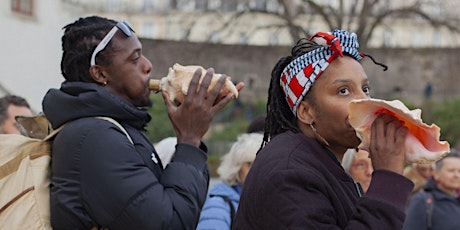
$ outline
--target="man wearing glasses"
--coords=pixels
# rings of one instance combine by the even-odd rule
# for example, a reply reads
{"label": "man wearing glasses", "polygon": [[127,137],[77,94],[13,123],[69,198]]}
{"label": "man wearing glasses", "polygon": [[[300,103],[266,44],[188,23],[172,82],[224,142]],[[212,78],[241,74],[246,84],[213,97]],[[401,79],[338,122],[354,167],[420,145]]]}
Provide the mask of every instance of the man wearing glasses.
{"label": "man wearing glasses", "polygon": [[[232,99],[232,94],[220,100],[216,97],[225,80],[223,76],[211,91],[206,92],[214,69],[208,69],[201,86],[198,82],[201,71],[195,72],[187,98],[183,104],[175,106],[169,101],[167,93],[163,93],[169,116],[177,135],[176,152],[172,160],[164,170],[155,150],[145,134],[145,126],[152,119],[144,108],[151,105],[148,86],[149,74],[152,70],[151,62],[142,54],[142,46],[130,25],[126,21],[118,22],[104,18],[94,16],[80,19],[64,27],[62,42],[63,54],[61,64],[61,70],[65,80],[59,89],[50,89],[45,96],[43,102],[43,111],[55,129],[66,124],[53,141],[51,191],[51,221],[54,229],[88,229],[92,228],[127,229],[194,229],[199,218],[200,211],[205,199],[209,181],[209,175],[206,163],[206,146],[200,141],[216,114]],[[110,122],[99,117],[109,117],[116,121]]]}

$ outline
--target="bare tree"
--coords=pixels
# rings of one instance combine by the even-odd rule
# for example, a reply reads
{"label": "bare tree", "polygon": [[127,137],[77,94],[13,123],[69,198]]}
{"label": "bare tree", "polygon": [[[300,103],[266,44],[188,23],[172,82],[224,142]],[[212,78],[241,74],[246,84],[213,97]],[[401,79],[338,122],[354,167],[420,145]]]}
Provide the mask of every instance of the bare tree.
{"label": "bare tree", "polygon": [[275,10],[266,8],[266,4],[249,4],[255,0],[241,0],[238,2],[243,5],[243,10],[233,12],[231,17],[227,20],[223,22],[220,31],[229,33],[235,24],[244,16],[248,14],[255,13],[270,15],[279,19],[283,23],[272,24],[268,24],[264,26],[260,26],[255,30],[261,30],[269,28],[283,28],[288,30],[293,41],[296,41],[302,37],[310,36],[308,29],[305,25],[305,23],[298,19],[306,15],[315,16],[321,19],[331,30],[339,28],[355,32],[358,36],[362,47],[366,47],[370,39],[378,27],[385,26],[386,20],[390,19],[405,18],[419,18],[424,20],[432,26],[436,28],[444,27],[455,33],[460,33],[458,18],[454,20],[446,14],[440,13],[435,14],[427,10],[436,7],[440,8],[443,1],[425,0],[411,0],[407,1],[391,0],[337,0],[333,1],[317,0],[275,0],[278,5]]}

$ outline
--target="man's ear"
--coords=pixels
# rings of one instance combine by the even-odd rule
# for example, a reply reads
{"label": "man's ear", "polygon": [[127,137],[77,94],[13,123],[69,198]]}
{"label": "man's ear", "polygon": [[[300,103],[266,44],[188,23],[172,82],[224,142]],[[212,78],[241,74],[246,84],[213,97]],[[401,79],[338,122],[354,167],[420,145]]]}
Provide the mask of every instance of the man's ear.
{"label": "man's ear", "polygon": [[99,84],[103,85],[107,83],[107,78],[105,75],[104,68],[98,65],[93,65],[95,66],[91,66],[89,70],[90,74],[94,81],[98,82]]}
{"label": "man's ear", "polygon": [[300,122],[307,124],[311,124],[313,123],[315,119],[313,107],[307,102],[302,100],[297,109],[297,117]]}

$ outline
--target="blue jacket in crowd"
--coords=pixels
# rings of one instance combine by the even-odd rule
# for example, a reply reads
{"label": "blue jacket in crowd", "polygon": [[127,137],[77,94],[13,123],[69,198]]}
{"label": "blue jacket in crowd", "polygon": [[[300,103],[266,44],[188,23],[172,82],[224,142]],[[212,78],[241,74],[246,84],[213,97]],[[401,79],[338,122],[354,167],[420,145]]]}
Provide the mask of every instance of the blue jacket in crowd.
{"label": "blue jacket in crowd", "polygon": [[232,222],[231,216],[231,205],[222,197],[227,197],[232,203],[235,213],[237,209],[242,187],[238,185],[236,186],[230,186],[222,182],[217,184],[211,189],[209,193],[206,201],[203,207],[199,222],[196,230],[229,230]]}
{"label": "blue jacket in crowd", "polygon": [[[432,177],[424,187],[424,190],[414,195],[410,201],[407,210],[406,222],[403,229],[408,230],[423,230],[427,229],[436,230],[456,230],[460,229],[460,201],[458,197],[454,197],[438,189]],[[427,199],[430,199],[427,193],[432,193],[432,200],[427,203]],[[430,202],[432,202],[433,208],[430,212]],[[428,228],[429,221],[431,221],[431,228]],[[429,218],[430,214],[432,218]]]}

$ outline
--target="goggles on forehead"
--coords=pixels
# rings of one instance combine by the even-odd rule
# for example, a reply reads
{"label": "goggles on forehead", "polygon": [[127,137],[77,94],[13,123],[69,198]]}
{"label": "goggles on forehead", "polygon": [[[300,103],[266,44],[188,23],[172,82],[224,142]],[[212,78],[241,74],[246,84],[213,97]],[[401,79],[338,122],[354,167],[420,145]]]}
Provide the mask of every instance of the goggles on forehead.
{"label": "goggles on forehead", "polygon": [[96,47],[92,54],[90,62],[90,66],[94,66],[96,64],[95,61],[96,55],[104,49],[108,44],[114,36],[118,29],[119,30],[120,30],[128,37],[132,36],[135,32],[130,24],[125,20],[124,21],[118,22],[107,34],[102,40]]}

